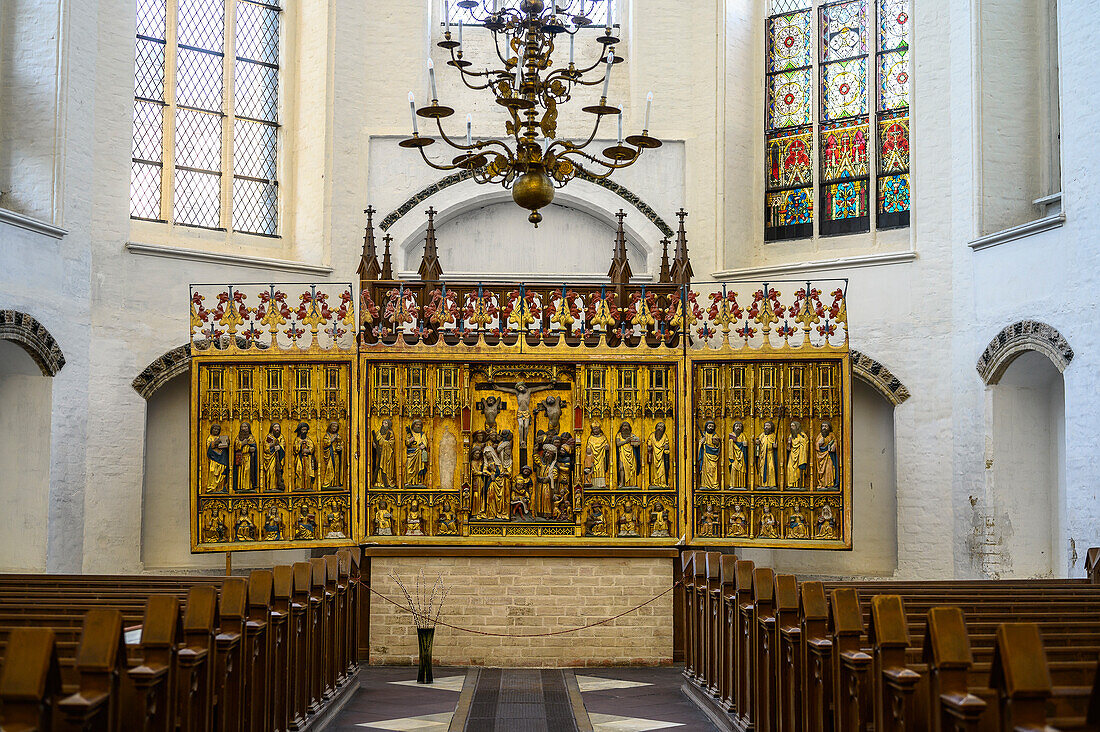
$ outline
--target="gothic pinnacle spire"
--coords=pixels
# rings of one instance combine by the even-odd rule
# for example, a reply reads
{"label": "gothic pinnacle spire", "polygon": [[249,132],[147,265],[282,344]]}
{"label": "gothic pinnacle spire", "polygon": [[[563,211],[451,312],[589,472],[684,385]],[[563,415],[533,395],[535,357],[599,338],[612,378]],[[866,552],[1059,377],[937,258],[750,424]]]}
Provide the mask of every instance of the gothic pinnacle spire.
{"label": "gothic pinnacle spire", "polygon": [[376,251],[375,236],[372,217],[375,210],[372,206],[368,206],[364,212],[367,216],[361,260],[357,271],[361,284],[367,282],[379,279],[380,269]]}
{"label": "gothic pinnacle spire", "polygon": [[442,268],[438,256],[434,222],[435,212],[434,207],[430,207],[427,211],[428,220],[425,238],[424,252],[418,272],[421,281],[439,281],[442,276]]}

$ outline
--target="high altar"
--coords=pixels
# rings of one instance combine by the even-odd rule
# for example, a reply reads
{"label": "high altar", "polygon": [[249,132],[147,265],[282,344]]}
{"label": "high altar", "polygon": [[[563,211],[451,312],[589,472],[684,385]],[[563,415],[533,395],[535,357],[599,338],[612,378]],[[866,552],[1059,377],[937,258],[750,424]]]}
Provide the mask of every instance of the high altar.
{"label": "high altar", "polygon": [[851,549],[851,380],[844,281],[702,282],[692,279],[682,210],[672,262],[666,246],[658,282],[632,284],[621,212],[608,282],[596,285],[496,284],[445,280],[437,254],[432,210],[418,279],[394,280],[387,246],[380,264],[369,217],[357,293],[351,284],[191,286],[190,308],[192,367],[191,459],[192,550],[200,552],[365,544],[478,544],[668,546],[679,544]]}

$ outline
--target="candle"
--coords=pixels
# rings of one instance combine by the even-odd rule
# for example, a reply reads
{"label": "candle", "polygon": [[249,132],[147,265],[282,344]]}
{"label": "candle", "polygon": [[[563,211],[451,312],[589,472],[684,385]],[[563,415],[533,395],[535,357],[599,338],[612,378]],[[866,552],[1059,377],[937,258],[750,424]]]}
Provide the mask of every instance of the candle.
{"label": "candle", "polygon": [[549,144],[549,138],[543,138],[542,143],[542,147],[541,145],[543,157],[545,157]]}
{"label": "candle", "polygon": [[623,139],[623,111],[622,106],[619,106],[618,121],[618,145],[622,147]]}
{"label": "candle", "polygon": [[605,26],[609,35],[612,28],[612,18],[613,0],[604,0],[607,2],[607,6],[606,21]]}
{"label": "candle", "polygon": [[436,87],[436,83],[434,69],[434,63],[430,57],[427,62],[430,84],[431,99],[434,101],[438,99]]}
{"label": "candle", "polygon": [[472,115],[467,113],[466,120],[466,144],[468,147],[472,146]]}
{"label": "candle", "polygon": [[498,13],[498,0],[492,0],[492,12],[494,15]]}
{"label": "candle", "polygon": [[574,66],[574,47],[575,37],[574,33],[569,33],[569,62],[570,66]]}
{"label": "candle", "polygon": [[461,17],[458,22],[458,42],[461,46],[463,38],[463,23]]}
{"label": "candle", "polygon": [[418,134],[418,130],[417,117],[415,107],[415,102],[414,93],[410,90],[408,97],[412,119],[413,131],[414,136]]}
{"label": "candle", "polygon": [[646,108],[645,113],[643,130],[648,132],[649,126],[650,114],[653,97],[652,90],[647,95]]}
{"label": "candle", "polygon": [[450,30],[449,5],[448,0],[444,0],[443,7],[443,11],[445,22],[445,31],[449,34]]}
{"label": "candle", "polygon": [[608,88],[611,70],[614,62],[614,55],[613,51],[609,51],[607,58],[605,76],[602,97],[606,99],[608,92]]}

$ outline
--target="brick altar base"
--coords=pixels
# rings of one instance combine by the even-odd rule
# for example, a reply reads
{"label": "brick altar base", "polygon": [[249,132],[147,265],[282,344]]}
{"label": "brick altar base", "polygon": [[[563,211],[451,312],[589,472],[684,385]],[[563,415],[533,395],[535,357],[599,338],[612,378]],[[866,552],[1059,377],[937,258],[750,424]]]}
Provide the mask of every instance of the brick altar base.
{"label": "brick altar base", "polygon": [[[381,549],[369,549],[371,587],[404,605],[404,594],[389,575],[397,574],[411,591],[420,568],[425,568],[425,581],[430,585],[441,572],[449,589],[442,620],[458,626],[489,632],[531,634],[578,626],[615,615],[655,596],[673,585],[673,550],[621,550],[614,555],[608,550],[601,556],[543,550],[503,549],[479,550],[415,550]],[[644,607],[605,625],[556,636],[502,638],[460,632],[441,626],[436,632],[433,658],[439,665],[509,667],[559,667],[615,665],[661,665],[673,663],[673,591]],[[400,664],[417,662],[416,634],[411,616],[374,595],[370,598],[369,658],[370,664]]]}

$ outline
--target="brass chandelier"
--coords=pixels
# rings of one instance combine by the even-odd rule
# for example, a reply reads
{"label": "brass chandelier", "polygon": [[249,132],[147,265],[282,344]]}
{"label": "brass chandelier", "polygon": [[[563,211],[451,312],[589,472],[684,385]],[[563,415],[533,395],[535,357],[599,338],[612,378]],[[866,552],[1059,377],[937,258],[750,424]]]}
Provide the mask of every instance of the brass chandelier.
{"label": "brass chandelier", "polygon": [[[460,0],[456,3],[493,34],[494,47],[502,65],[496,69],[470,70],[472,63],[463,58],[461,21],[458,25],[457,41],[452,38],[448,4],[444,3],[446,30],[437,45],[450,53],[449,65],[459,69],[463,83],[473,90],[491,90],[497,104],[507,109],[506,138],[473,139],[471,118],[468,114],[465,144],[446,135],[441,120],[454,114],[454,108],[439,104],[432,60],[428,61],[431,103],[417,109],[413,92],[409,93],[413,135],[399,143],[403,148],[417,148],[428,165],[439,170],[467,170],[477,183],[498,183],[512,191],[513,201],[532,212],[527,219],[537,227],[543,216],[538,211],[551,203],[555,190],[577,176],[600,180],[635,162],[643,150],[660,147],[662,143],[648,133],[652,94],[648,94],[642,134],[623,137],[622,109],[607,103],[608,87],[612,67],[625,60],[613,50],[620,39],[613,35],[611,5],[614,0],[522,0],[514,7],[499,7],[499,1]],[[590,135],[582,142],[557,137],[558,105],[570,100],[575,87],[603,85],[599,103],[582,109],[596,118]],[[601,48],[600,56],[589,66],[577,66],[574,57],[574,35],[589,24],[601,4],[606,4],[607,19],[602,35],[595,37]],[[417,117],[435,120],[441,140],[460,152],[449,164],[432,162],[424,150],[436,140],[419,134]],[[585,150],[592,144],[605,115],[618,118],[618,142],[594,154]],[[555,67],[553,56],[557,42],[563,35],[569,39],[569,65]]]}

